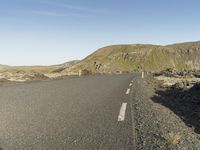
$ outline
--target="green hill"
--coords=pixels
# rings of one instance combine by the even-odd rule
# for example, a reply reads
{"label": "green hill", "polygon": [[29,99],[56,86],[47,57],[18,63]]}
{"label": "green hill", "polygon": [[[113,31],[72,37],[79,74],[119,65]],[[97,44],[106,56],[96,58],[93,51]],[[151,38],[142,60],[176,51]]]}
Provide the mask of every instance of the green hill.
{"label": "green hill", "polygon": [[179,70],[182,69],[200,69],[200,42],[191,42],[189,43],[183,43],[171,45],[164,46],[156,45],[144,45],[140,44],[130,45],[117,45],[105,47],[98,50],[81,61],[68,69],[64,70],[66,72],[74,72],[85,69],[89,70],[93,72],[99,72],[104,73],[122,71],[131,71],[135,70],[139,67],[143,68],[147,71],[158,71],[163,70],[167,68],[175,68]]}

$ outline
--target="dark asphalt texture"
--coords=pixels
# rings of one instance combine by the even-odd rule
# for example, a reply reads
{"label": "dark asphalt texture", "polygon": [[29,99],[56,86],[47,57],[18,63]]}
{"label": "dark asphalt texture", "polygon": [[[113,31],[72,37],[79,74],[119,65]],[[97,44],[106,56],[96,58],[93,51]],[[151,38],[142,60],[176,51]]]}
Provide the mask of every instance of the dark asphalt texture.
{"label": "dark asphalt texture", "polygon": [[[134,76],[133,74],[127,74],[125,75],[99,75],[93,76],[68,78],[64,79],[43,81],[14,85],[4,86],[0,87],[0,147],[4,150],[30,150],[95,150],[122,150],[133,149],[133,133],[131,117],[130,100],[130,95],[125,94],[130,83]],[[123,102],[128,102],[125,121],[121,122],[117,121],[120,109]]]}

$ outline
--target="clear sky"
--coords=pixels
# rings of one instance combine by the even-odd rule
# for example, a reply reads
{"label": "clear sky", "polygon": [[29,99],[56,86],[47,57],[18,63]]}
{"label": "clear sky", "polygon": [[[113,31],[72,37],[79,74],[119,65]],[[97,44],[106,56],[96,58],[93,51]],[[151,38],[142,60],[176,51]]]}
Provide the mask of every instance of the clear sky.
{"label": "clear sky", "polygon": [[187,41],[193,41],[200,40],[200,0],[0,0],[0,64],[17,65],[40,65],[59,64],[71,60],[83,58],[98,48],[108,45],[115,44],[143,43],[160,44],[166,44]]}

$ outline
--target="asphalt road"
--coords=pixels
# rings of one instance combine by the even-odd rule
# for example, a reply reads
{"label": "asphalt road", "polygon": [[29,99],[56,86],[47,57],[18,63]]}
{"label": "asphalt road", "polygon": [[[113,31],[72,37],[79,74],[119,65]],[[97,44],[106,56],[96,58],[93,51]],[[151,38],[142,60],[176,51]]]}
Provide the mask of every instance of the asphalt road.
{"label": "asphalt road", "polygon": [[[17,85],[12,85],[0,87],[0,147],[4,150],[21,150],[25,149],[42,150],[54,150],[58,149],[63,150],[122,150],[133,149],[133,135],[130,104],[130,94],[126,94],[129,85],[134,76],[133,74],[128,74],[126,75],[109,75],[68,78],[64,79],[28,83]],[[118,121],[118,117],[122,103],[127,103],[127,107],[124,121]]]}

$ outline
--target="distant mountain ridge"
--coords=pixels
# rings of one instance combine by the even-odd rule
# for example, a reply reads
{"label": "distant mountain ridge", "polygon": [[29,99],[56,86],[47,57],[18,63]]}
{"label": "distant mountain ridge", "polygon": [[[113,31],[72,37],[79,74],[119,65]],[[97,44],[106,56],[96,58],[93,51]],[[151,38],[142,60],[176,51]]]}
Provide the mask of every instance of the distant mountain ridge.
{"label": "distant mountain ridge", "polygon": [[38,80],[52,78],[57,78],[62,77],[67,75],[69,74],[63,73],[61,72],[64,70],[70,67],[78,62],[79,61],[72,61],[61,64],[49,66],[12,66],[0,65],[0,83],[16,82],[23,82],[33,80]]}
{"label": "distant mountain ridge", "polygon": [[49,73],[53,72],[57,70],[63,70],[70,67],[74,65],[78,62],[78,60],[74,60],[72,61],[66,62],[62,64],[53,65],[47,66],[37,66],[39,65],[35,66],[12,66],[4,65],[0,65],[0,71],[3,72],[11,72],[13,73],[22,71],[27,72],[32,72],[32,71],[44,73]]}
{"label": "distant mountain ridge", "polygon": [[200,69],[200,41],[195,42],[181,43],[176,44],[163,46],[157,45],[134,44],[132,45],[118,45],[108,46],[100,49],[96,51],[81,61],[77,63],[71,67],[63,71],[68,72],[75,72],[82,69],[87,69],[93,72],[100,72],[105,73],[110,72],[127,71],[131,71],[135,70],[139,67],[143,68],[148,71],[160,71],[169,68],[174,68],[179,70],[184,69]]}
{"label": "distant mountain ridge", "polygon": [[11,66],[5,65],[0,64],[0,70],[10,67]]}

